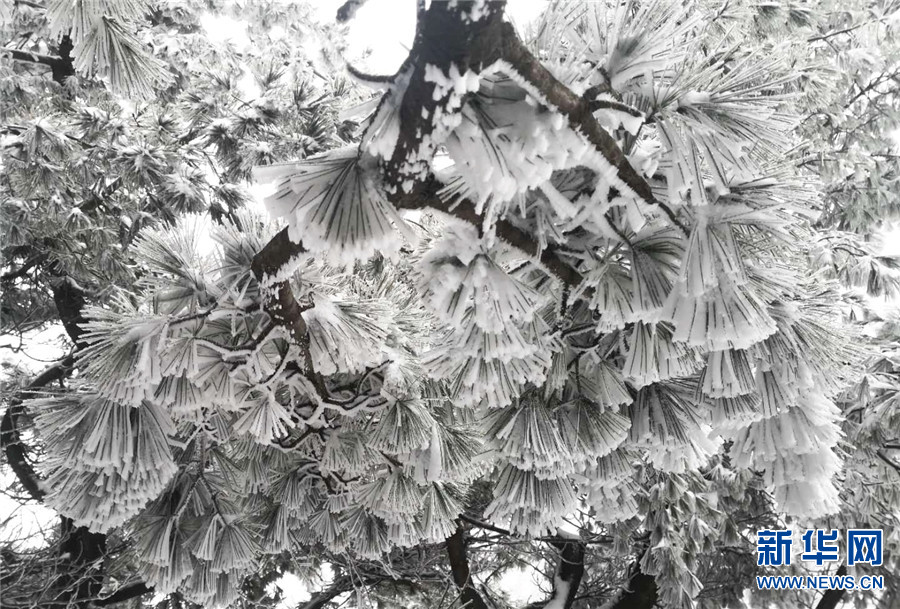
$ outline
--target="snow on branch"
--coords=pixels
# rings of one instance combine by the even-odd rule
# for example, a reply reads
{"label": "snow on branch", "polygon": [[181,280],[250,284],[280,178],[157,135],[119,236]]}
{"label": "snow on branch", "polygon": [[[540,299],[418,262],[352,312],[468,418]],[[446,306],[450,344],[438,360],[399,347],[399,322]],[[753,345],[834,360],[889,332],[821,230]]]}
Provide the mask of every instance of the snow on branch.
{"label": "snow on branch", "polygon": [[500,59],[522,78],[536,96],[555,108],[565,116],[572,128],[578,129],[616,170],[618,178],[639,197],[646,202],[660,207],[670,220],[684,232],[689,232],[671,208],[654,197],[649,184],[631,165],[625,155],[612,136],[602,127],[593,114],[592,102],[576,94],[553,76],[529,50],[519,38],[511,24],[504,23],[500,25],[499,51]]}
{"label": "snow on branch", "polygon": [[[495,223],[495,235],[506,243],[528,255],[536,262],[567,285],[574,287],[580,285],[583,277],[575,268],[565,261],[553,247],[548,247],[542,250],[538,241],[531,235],[509,222],[500,220]],[[451,203],[442,199],[438,194],[442,186],[435,178],[429,177],[421,182],[412,193],[397,194],[391,197],[393,203],[399,209],[429,209],[446,214],[480,229],[482,225],[482,216],[477,213],[475,204],[467,199],[460,199]]]}

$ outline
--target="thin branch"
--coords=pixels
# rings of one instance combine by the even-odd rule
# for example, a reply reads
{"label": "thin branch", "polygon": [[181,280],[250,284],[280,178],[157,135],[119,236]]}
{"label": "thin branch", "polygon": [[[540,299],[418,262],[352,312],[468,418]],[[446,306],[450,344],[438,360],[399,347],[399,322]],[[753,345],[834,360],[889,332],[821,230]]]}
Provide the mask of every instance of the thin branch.
{"label": "thin branch", "polygon": [[394,80],[394,75],[377,75],[364,72],[356,68],[349,64],[346,64],[346,69],[354,79],[361,81],[361,83],[379,85],[377,84],[390,85]]}
{"label": "thin branch", "polygon": [[607,94],[617,99],[621,99],[621,95],[611,87],[608,81],[605,80],[603,83],[597,84],[590,87],[584,91],[582,98],[588,102],[594,102],[599,95],[603,94]]}
{"label": "thin branch", "polygon": [[30,271],[47,259],[48,254],[44,253],[39,253],[26,260],[18,269],[5,273],[0,277],[0,281],[7,282],[23,277]]}
{"label": "thin branch", "polygon": [[511,532],[507,530],[469,516],[465,514],[460,514],[459,518],[464,521],[472,525],[482,529],[495,532],[507,536],[512,536]]}
{"label": "thin branch", "polygon": [[58,62],[62,61],[61,58],[33,52],[7,47],[0,48],[0,53],[8,54],[13,60],[44,65],[52,68],[58,65]]}
{"label": "thin branch", "polygon": [[635,108],[626,104],[620,102],[603,99],[588,101],[588,105],[592,112],[602,109],[610,109],[626,113],[637,118],[643,118],[644,114]]}
{"label": "thin branch", "polygon": [[894,461],[886,454],[881,450],[877,450],[876,453],[879,458],[895,470],[900,474],[900,464]]}
{"label": "thin branch", "polygon": [[101,607],[122,602],[148,594],[153,592],[153,588],[148,586],[143,581],[132,585],[121,588],[111,595],[107,597],[96,600],[93,604]]}
{"label": "thin branch", "polygon": [[818,41],[825,41],[832,37],[843,34],[848,33],[865,26],[882,21],[888,17],[882,17],[878,19],[874,19],[848,27],[823,34],[807,38],[807,42],[810,43]]}

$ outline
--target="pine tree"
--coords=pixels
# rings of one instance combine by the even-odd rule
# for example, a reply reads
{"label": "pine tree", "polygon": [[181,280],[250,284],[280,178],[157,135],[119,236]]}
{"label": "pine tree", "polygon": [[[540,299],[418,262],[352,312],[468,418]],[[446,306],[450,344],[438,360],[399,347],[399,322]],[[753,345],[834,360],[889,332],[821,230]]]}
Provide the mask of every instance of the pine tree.
{"label": "pine tree", "polygon": [[[132,284],[85,309],[70,386],[27,402],[47,457],[40,464],[47,503],[81,527],[122,538],[130,550],[124,559],[146,588],[213,607],[248,601],[243,584],[273,558],[300,552],[337,566],[337,576],[307,606],[320,607],[355,587],[357,607],[391,578],[388,597],[437,607],[448,572],[463,605],[488,608],[492,591],[471,576],[505,569],[525,553],[539,554],[552,568],[547,608],[589,607],[716,607],[738,602],[757,569],[750,537],[756,528],[896,521],[897,481],[870,491],[873,476],[889,476],[896,457],[896,357],[878,356],[848,314],[847,285],[863,282],[871,295],[890,294],[897,284],[893,259],[878,257],[865,238],[891,209],[896,160],[878,160],[897,117],[885,88],[897,59],[886,54],[880,75],[846,94],[839,80],[820,81],[822,70],[860,54],[815,45],[853,30],[889,33],[896,20],[889,6],[877,7],[867,23],[827,6],[820,11],[657,1],[643,3],[552,3],[533,36],[520,35],[505,19],[503,2],[435,2],[419,8],[417,36],[406,63],[390,78],[349,70],[356,80],[378,91],[361,126],[322,140],[324,118],[302,86],[219,107],[232,83],[215,73],[169,90],[187,129],[221,181],[238,184],[249,175],[266,188],[267,217],[234,201],[210,219],[191,203],[206,178],[150,169],[175,214],[131,234]],[[160,83],[152,61],[141,78],[83,63],[74,67],[130,91]],[[851,116],[843,127],[802,119],[848,103]],[[259,80],[263,89],[297,78],[272,68]],[[887,531],[885,565],[896,564],[896,528]],[[845,186],[848,161],[868,167]],[[92,39],[75,22],[71,34],[76,46]],[[497,535],[519,547],[498,552]],[[284,91],[300,102],[285,111]]]}

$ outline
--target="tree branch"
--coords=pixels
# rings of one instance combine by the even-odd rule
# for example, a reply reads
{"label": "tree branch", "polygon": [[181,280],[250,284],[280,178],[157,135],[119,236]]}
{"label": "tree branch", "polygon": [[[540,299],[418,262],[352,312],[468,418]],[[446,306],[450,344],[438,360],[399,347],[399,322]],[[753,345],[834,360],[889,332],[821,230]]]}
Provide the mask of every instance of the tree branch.
{"label": "tree branch", "polygon": [[606,132],[593,115],[590,102],[574,93],[551,74],[519,39],[512,25],[504,22],[501,27],[501,47],[498,58],[509,64],[514,71],[536,90],[539,96],[565,116],[572,128],[579,129],[582,133],[617,171],[618,178],[639,197],[648,203],[658,206],[669,218],[678,227],[687,235],[688,230],[680,221],[671,208],[656,199],[649,184],[631,165],[613,137]]}
{"label": "tree branch", "polygon": [[0,53],[8,54],[12,59],[18,61],[38,64],[50,67],[54,67],[61,59],[57,57],[7,47],[3,47],[0,51]]}
{"label": "tree branch", "polygon": [[322,609],[332,600],[339,595],[352,589],[352,584],[347,576],[336,580],[326,589],[311,595],[310,599],[305,603],[297,607],[297,609]]}
{"label": "tree branch", "polygon": [[306,252],[302,244],[292,242],[287,234],[289,229],[285,228],[269,241],[263,249],[255,255],[251,264],[251,269],[262,290],[270,290],[264,304],[265,308],[275,322],[286,327],[296,342],[303,344],[307,339],[307,326],[301,315],[304,310],[295,298],[287,279],[272,283],[271,278],[278,276],[290,261]]}
{"label": "tree branch", "polygon": [[82,338],[84,331],[81,325],[86,321],[82,311],[87,302],[86,295],[83,289],[72,279],[65,274],[51,281],[51,289],[59,317],[69,337],[77,348],[82,348],[84,344]]}
{"label": "tree branch", "polygon": [[[52,582],[55,596],[43,605],[49,607],[66,607],[72,604],[78,608],[87,607],[90,598],[94,598],[102,586],[102,576],[89,572],[99,567],[106,550],[106,535],[92,533],[83,527],[75,527],[70,519],[62,517],[59,551],[60,555],[67,555],[68,569]],[[71,354],[33,379],[31,383],[12,398],[0,424],[0,441],[11,468],[30,496],[37,501],[42,501],[45,492],[38,476],[28,458],[17,427],[18,419],[24,412],[24,400],[32,393],[66,377],[72,370],[76,360],[75,354]]]}
{"label": "tree branch", "polygon": [[[579,272],[560,258],[556,251],[549,247],[542,251],[536,240],[530,235],[506,221],[498,220],[495,225],[496,234],[500,239],[531,257],[568,286],[575,287],[579,285],[583,278]],[[405,194],[397,194],[391,197],[391,201],[399,209],[418,209],[429,208],[455,217],[477,227],[482,226],[483,218],[475,211],[475,206],[471,201],[464,199],[449,203],[442,200],[438,195],[440,185],[432,175],[417,185],[413,192]]]}
{"label": "tree branch", "polygon": [[260,286],[264,301],[263,305],[273,322],[286,328],[301,350],[304,368],[301,372],[312,384],[322,403],[334,408],[353,410],[360,402],[348,403],[332,399],[323,377],[315,371],[311,355],[307,325],[301,314],[312,306],[303,306],[297,301],[288,278],[273,282],[273,279],[283,275],[283,268],[298,256],[306,252],[302,244],[291,242],[287,227],[277,234],[254,257],[251,263],[251,269]]}
{"label": "tree branch", "polygon": [[633,107],[621,102],[603,99],[588,101],[588,106],[592,112],[602,109],[609,109],[623,112],[638,118],[642,118],[645,116],[640,111]]}
{"label": "tree branch", "polygon": [[473,584],[468,561],[465,537],[465,532],[461,524],[458,524],[456,531],[445,542],[446,548],[451,568],[453,580],[460,593],[460,605],[468,609],[489,609]]}
{"label": "tree branch", "polygon": [[[576,599],[579,586],[585,570],[584,560],[586,549],[586,543],[578,537],[569,537],[558,531],[558,536],[550,538],[544,537],[535,540],[548,542],[560,551],[560,559],[552,585],[552,590],[550,598],[546,603],[561,609],[569,609]],[[464,514],[460,514],[459,519],[479,528],[512,537],[512,532],[482,521]],[[531,604],[528,609],[537,609],[546,602]]]}
{"label": "tree branch", "polygon": [[810,43],[818,41],[823,41],[835,36],[851,32],[862,27],[885,20],[888,17],[881,17],[883,18],[869,20],[846,28],[836,30],[807,38],[807,42]]}
{"label": "tree branch", "polygon": [[148,586],[143,581],[132,585],[121,588],[111,595],[107,597],[94,601],[94,605],[101,607],[121,602],[142,596],[153,592],[153,588]]}
{"label": "tree branch", "polygon": [[5,282],[9,282],[25,276],[35,267],[43,263],[47,259],[48,255],[45,253],[39,253],[29,258],[18,268],[3,274],[0,278],[0,281]]}
{"label": "tree branch", "polygon": [[75,74],[73,59],[71,55],[74,46],[69,36],[65,34],[60,41],[58,56],[52,56],[6,47],[0,48],[0,53],[9,54],[13,60],[47,66],[51,68],[53,80],[63,86],[67,78]]}
{"label": "tree branch", "polygon": [[900,474],[900,464],[894,461],[889,457],[881,450],[877,450],[876,453],[879,458],[895,470]]}
{"label": "tree branch", "polygon": [[24,400],[32,393],[52,383],[64,378],[71,372],[75,359],[74,355],[70,355],[47,369],[32,380],[27,387],[21,390],[11,398],[0,425],[0,443],[5,453],[8,463],[22,485],[34,500],[41,502],[45,493],[41,485],[40,479],[27,457],[25,446],[22,442],[18,428],[18,419],[25,411],[23,404]]}
{"label": "tree branch", "polygon": [[505,536],[512,536],[511,532],[507,530],[469,516],[465,514],[460,514],[459,518],[464,521],[472,525],[481,529],[498,533]]}
{"label": "tree branch", "polygon": [[430,163],[437,145],[430,139],[437,126],[433,118],[437,109],[446,105],[447,99],[434,95],[436,84],[426,77],[432,68],[448,74],[452,65],[462,74],[494,63],[497,59],[496,44],[505,2],[488,2],[484,4],[486,14],[475,20],[468,18],[477,3],[470,1],[460,1],[453,4],[446,2],[432,2],[418,21],[418,33],[404,68],[410,71],[409,81],[399,102],[399,134],[391,157],[385,164],[385,182],[399,192],[411,192],[422,176],[430,176]]}

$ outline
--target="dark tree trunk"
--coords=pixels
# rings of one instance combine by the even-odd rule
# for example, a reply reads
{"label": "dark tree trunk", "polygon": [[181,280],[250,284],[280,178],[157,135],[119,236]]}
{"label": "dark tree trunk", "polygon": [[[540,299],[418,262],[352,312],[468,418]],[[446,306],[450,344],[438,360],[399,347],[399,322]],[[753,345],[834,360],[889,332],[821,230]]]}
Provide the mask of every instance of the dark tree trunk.
{"label": "dark tree trunk", "polygon": [[[584,542],[579,539],[574,538],[570,540],[550,541],[550,543],[560,551],[559,562],[555,573],[551,595],[549,599],[528,605],[527,609],[540,609],[561,597],[563,609],[570,609],[573,605],[578,594],[578,590],[585,571],[584,561],[586,549]],[[564,589],[560,589],[559,582],[564,583]]]}
{"label": "dark tree trunk", "polygon": [[468,561],[465,537],[465,531],[460,523],[457,528],[453,535],[447,539],[445,543],[455,585],[460,592],[459,605],[471,609],[489,609],[473,585]]}
{"label": "dark tree trunk", "polygon": [[555,542],[554,545],[560,549],[560,561],[551,598],[556,598],[557,590],[557,580],[565,582],[568,587],[563,605],[564,609],[569,609],[574,602],[585,570],[584,561],[586,548],[582,540],[574,540],[566,542]]}
{"label": "dark tree trunk", "polygon": [[68,335],[79,349],[83,346],[82,336],[83,332],[81,325],[85,320],[83,316],[83,310],[86,303],[85,293],[72,279],[64,275],[51,280],[52,293],[59,317]]}
{"label": "dark tree trunk", "polygon": [[98,597],[102,587],[104,575],[104,561],[106,553],[106,535],[93,533],[84,527],[76,527],[71,519],[63,517],[61,521],[61,537],[59,550],[60,556],[67,556],[64,570],[56,582],[60,592],[51,605],[64,607],[73,604],[80,609],[87,609],[91,604],[91,600]]}
{"label": "dark tree trunk", "polygon": [[61,85],[65,85],[67,79],[75,74],[72,53],[74,46],[69,35],[67,34],[61,38],[58,50],[58,56],[57,60],[52,66],[52,79]]}
{"label": "dark tree trunk", "polygon": [[654,577],[642,572],[640,568],[640,561],[636,560],[632,565],[627,587],[609,609],[651,609],[656,606],[658,595],[658,588]]}

